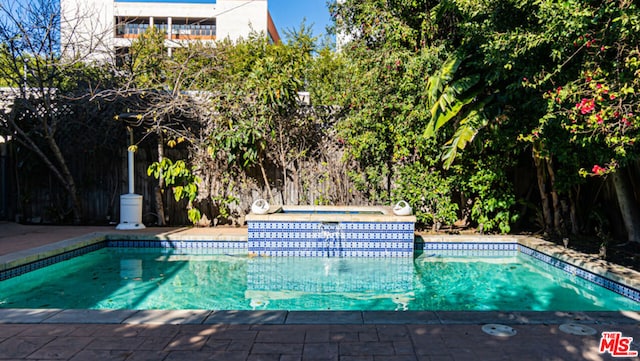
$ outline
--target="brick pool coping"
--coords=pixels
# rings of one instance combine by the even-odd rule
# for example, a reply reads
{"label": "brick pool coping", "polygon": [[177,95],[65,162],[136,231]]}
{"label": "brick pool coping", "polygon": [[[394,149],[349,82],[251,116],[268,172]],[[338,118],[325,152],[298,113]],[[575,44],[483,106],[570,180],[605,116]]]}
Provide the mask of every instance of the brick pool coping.
{"label": "brick pool coping", "polygon": [[[516,324],[559,324],[569,322],[604,324],[640,324],[640,313],[631,311],[593,312],[513,312],[471,311],[467,312],[415,311],[398,312],[388,311],[236,311],[181,310],[177,311],[145,310],[112,310],[0,309],[0,323],[82,323],[137,324],[212,324],[216,323],[241,324],[317,324],[321,323],[352,324],[470,324],[493,323]],[[96,232],[0,256],[0,272],[9,269],[110,240],[217,241],[245,242],[247,238],[245,230],[236,228],[229,232],[217,230],[213,232],[213,228],[184,228],[167,230],[161,229],[123,232],[119,231]],[[416,233],[416,243],[516,243],[553,257],[575,266],[635,289],[640,289],[640,273],[554,244],[534,237],[524,236],[444,235],[422,234]]]}
{"label": "brick pool coping", "polygon": [[134,325],[138,324],[209,325],[225,324],[234,325],[322,325],[330,324],[341,325],[408,325],[412,324],[431,325],[477,325],[486,324],[525,325],[555,325],[569,323],[600,325],[628,325],[637,326],[640,322],[640,313],[631,311],[599,311],[577,312],[539,311],[507,312],[497,311],[280,311],[276,310],[268,311],[261,310],[257,311],[243,310],[234,311],[192,310],[102,310],[80,309],[0,309],[0,324],[111,324]]}

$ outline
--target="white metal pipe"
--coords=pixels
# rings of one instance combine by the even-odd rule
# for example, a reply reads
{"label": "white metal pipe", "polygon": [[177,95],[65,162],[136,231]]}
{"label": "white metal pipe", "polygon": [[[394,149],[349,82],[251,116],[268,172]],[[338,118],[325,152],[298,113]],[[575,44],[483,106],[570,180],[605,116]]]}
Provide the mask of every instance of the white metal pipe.
{"label": "white metal pipe", "polygon": [[132,150],[128,150],[128,193],[130,194],[134,194],[134,153]]}

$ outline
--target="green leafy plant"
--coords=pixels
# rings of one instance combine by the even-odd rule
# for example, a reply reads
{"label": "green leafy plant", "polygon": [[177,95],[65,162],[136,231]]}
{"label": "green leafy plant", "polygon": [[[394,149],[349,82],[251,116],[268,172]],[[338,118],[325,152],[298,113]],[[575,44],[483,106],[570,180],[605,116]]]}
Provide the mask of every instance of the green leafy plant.
{"label": "green leafy plant", "polygon": [[165,185],[172,187],[174,197],[176,201],[187,200],[187,211],[189,220],[195,225],[201,218],[201,213],[199,209],[195,207],[193,203],[197,199],[198,193],[198,183],[202,182],[199,177],[193,174],[192,170],[187,167],[184,161],[180,160],[173,162],[170,158],[165,158],[160,162],[155,162],[150,165],[147,170],[148,176],[152,176],[157,179],[161,177],[164,179]]}
{"label": "green leafy plant", "polygon": [[474,195],[473,202],[471,209],[471,216],[474,221],[477,222],[482,231],[498,231],[501,233],[508,233],[511,229],[511,224],[517,220],[518,215],[511,210],[516,203],[515,197],[507,180],[502,170],[486,166],[478,169],[469,179],[466,185],[468,192]]}
{"label": "green leafy plant", "polygon": [[418,222],[427,225],[431,225],[434,230],[438,230],[440,226],[453,224],[457,219],[458,205],[451,200],[451,193],[452,178],[445,177],[438,171],[432,168],[426,167],[418,163],[413,163],[400,168],[397,175],[399,175],[396,187],[393,192],[395,199],[404,200],[412,206]]}
{"label": "green leafy plant", "polygon": [[215,217],[220,220],[223,219],[229,219],[232,214],[230,206],[236,204],[239,200],[238,198],[230,195],[224,196],[212,196],[211,198],[214,203],[218,208],[218,215]]}

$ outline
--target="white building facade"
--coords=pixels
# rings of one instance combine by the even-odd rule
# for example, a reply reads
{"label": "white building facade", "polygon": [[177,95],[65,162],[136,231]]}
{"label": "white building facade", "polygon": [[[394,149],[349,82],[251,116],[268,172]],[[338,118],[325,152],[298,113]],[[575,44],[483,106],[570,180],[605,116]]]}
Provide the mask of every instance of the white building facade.
{"label": "white building facade", "polygon": [[133,41],[148,28],[152,26],[162,29],[167,34],[165,43],[169,48],[180,46],[187,41],[212,41],[226,39],[236,40],[247,37],[252,31],[265,33],[274,42],[280,41],[279,35],[268,10],[268,0],[161,0],[157,2],[126,0],[61,0],[61,50],[64,54],[82,57],[89,55],[94,58],[100,58],[129,47]]}

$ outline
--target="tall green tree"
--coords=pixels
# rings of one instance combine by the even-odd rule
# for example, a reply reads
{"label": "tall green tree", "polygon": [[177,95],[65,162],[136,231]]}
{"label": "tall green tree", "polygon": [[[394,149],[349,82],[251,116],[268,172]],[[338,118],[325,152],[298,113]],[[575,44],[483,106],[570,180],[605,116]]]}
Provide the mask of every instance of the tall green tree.
{"label": "tall green tree", "polygon": [[[159,225],[166,225],[164,193],[165,187],[171,185],[177,200],[187,199],[188,217],[193,223],[197,223],[201,215],[194,202],[197,194],[197,177],[192,177],[191,169],[185,168],[187,164],[179,160],[174,162],[166,158],[166,147],[173,148],[181,144],[200,149],[204,147],[199,136],[199,130],[207,117],[210,95],[203,92],[203,86],[209,82],[211,74],[216,68],[209,68],[212,46],[201,43],[191,44],[172,49],[172,57],[165,43],[166,34],[158,28],[150,27],[133,42],[118,71],[119,83],[117,87],[103,90],[98,97],[117,104],[120,109],[115,115],[116,120],[124,120],[128,127],[142,129],[141,135],[132,146],[133,150],[148,137],[154,137],[157,145],[158,159],[148,171],[159,180],[155,192],[155,211]],[[176,177],[170,173],[185,172],[189,175],[177,178],[182,181],[189,180],[189,184],[168,184],[167,181],[173,181]],[[189,189],[193,192],[182,192],[181,189]]]}
{"label": "tall green tree", "polygon": [[[601,1],[583,5],[580,14],[566,12],[557,18],[557,26],[574,26],[569,39],[570,45],[557,52],[557,64],[554,70],[540,73],[529,85],[546,90],[543,96],[547,102],[547,112],[527,139],[538,145],[541,154],[548,160],[556,160],[559,173],[569,171],[573,177],[563,177],[558,182],[559,192],[584,182],[584,177],[606,177],[610,173],[629,241],[640,242],[640,229],[638,225],[640,214],[625,168],[627,164],[638,159],[638,149],[636,143],[639,139],[640,83],[638,76],[640,72],[638,57],[640,53],[638,48],[640,23],[637,5],[631,2]],[[540,10],[548,12],[558,9],[550,4]]]}
{"label": "tall green tree", "polygon": [[[349,144],[350,155],[360,163],[361,169],[354,171],[353,178],[374,202],[388,202],[393,199],[410,197],[419,219],[427,223],[452,223],[456,220],[451,177],[447,170],[488,123],[487,107],[492,103],[493,94],[487,90],[480,70],[472,68],[468,54],[457,49],[463,41],[459,23],[465,20],[463,12],[455,2],[420,1],[387,3],[386,1],[349,1],[331,6],[336,19],[336,29],[348,32],[351,40],[343,49],[346,58],[354,64],[344,83],[349,95],[345,105],[349,110],[345,120],[341,125],[345,139]],[[408,181],[404,178],[419,180],[420,174],[434,179],[430,182]],[[430,199],[432,194],[440,194],[439,210]]]}
{"label": "tall green tree", "polygon": [[30,151],[64,188],[68,199],[65,209],[58,212],[64,215],[71,214],[72,223],[80,223],[82,219],[83,202],[78,187],[76,177],[71,171],[65,149],[65,132],[76,124],[86,119],[76,120],[73,115],[74,111],[81,112],[78,106],[92,95],[93,89],[98,88],[110,79],[109,73],[98,67],[92,67],[82,64],[79,57],[63,57],[60,49],[68,44],[60,44],[60,10],[58,1],[46,0],[12,2],[4,1],[0,3],[0,77],[4,86],[6,99],[12,99],[10,107],[0,111],[0,134],[7,135],[22,147]]}
{"label": "tall green tree", "polygon": [[280,171],[284,202],[298,202],[296,198],[286,194],[290,182],[297,182],[301,159],[312,157],[314,148],[319,144],[317,137],[318,133],[317,118],[312,112],[304,112],[299,93],[306,90],[306,69],[311,62],[316,40],[311,35],[310,29],[303,25],[297,32],[289,34],[287,44],[271,44],[267,38],[257,34],[233,44],[226,42],[219,44],[216,50],[220,60],[225,64],[216,83],[209,90],[218,96],[213,103],[216,115],[212,118],[215,124],[214,130],[210,137],[211,155],[225,157],[230,170],[247,170],[255,166],[259,169],[269,198],[274,198],[271,191],[274,187],[266,170],[267,164],[276,164]]}
{"label": "tall green tree", "polygon": [[[636,158],[634,115],[637,108],[637,68],[635,61],[637,50],[637,6],[629,1],[496,1],[474,2],[454,1],[462,20],[456,33],[459,37],[460,50],[469,55],[469,66],[483,71],[483,84],[495,94],[496,105],[500,108],[499,122],[491,123],[490,127],[499,127],[503,134],[482,141],[498,142],[517,153],[530,152],[536,173],[543,227],[545,233],[554,235],[582,232],[587,215],[579,212],[589,208],[593,200],[581,191],[588,177],[606,176]],[[629,193],[620,188],[619,194],[627,194],[618,202],[627,210],[621,210],[624,218],[634,213]],[[521,143],[515,144],[507,139],[519,133]],[[627,231],[631,235],[639,233],[631,229]],[[614,182],[617,188],[625,183]],[[626,221],[628,225],[638,222]]]}

